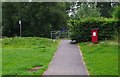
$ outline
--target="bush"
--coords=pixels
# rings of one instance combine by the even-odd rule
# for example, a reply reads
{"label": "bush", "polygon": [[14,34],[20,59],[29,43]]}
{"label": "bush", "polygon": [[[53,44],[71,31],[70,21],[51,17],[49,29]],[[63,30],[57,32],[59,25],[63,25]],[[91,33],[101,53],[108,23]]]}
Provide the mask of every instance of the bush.
{"label": "bush", "polygon": [[117,35],[118,31],[118,28],[120,31],[120,27],[117,25],[119,24],[119,20],[114,19],[102,18],[85,18],[87,19],[79,20],[70,20],[68,21],[71,31],[71,39],[74,39],[79,42],[82,41],[91,41],[91,29],[96,28],[100,29],[97,31],[99,31],[98,33],[99,37],[98,35],[99,40],[111,39],[115,37]]}

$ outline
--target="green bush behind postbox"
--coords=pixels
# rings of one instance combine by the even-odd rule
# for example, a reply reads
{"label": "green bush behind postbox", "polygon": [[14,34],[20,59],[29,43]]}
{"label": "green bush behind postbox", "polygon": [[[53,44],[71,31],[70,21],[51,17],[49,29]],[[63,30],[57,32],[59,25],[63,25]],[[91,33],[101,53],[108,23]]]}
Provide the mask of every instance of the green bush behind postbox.
{"label": "green bush behind postbox", "polygon": [[78,20],[68,20],[69,25],[71,32],[71,39],[74,39],[79,42],[84,41],[91,41],[91,36],[92,38],[91,33],[91,29],[98,28],[98,40],[107,40],[112,39],[117,37],[118,33],[119,30],[120,32],[120,25],[119,27],[120,21],[120,20],[116,19],[106,18],[84,18],[86,19]]}

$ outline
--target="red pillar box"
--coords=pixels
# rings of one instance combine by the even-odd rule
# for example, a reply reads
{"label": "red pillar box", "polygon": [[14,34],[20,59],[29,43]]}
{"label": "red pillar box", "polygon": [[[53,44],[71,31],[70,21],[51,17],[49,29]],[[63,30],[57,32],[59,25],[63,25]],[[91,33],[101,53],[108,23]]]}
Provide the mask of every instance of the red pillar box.
{"label": "red pillar box", "polygon": [[95,28],[91,30],[92,32],[92,42],[94,43],[98,43],[98,28]]}

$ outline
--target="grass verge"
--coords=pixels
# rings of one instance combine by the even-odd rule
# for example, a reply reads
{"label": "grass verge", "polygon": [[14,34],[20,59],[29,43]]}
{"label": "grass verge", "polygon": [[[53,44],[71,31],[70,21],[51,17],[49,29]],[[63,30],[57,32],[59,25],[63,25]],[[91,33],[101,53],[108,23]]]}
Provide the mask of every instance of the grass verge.
{"label": "grass verge", "polygon": [[[26,37],[18,38],[20,37],[16,37],[14,38],[6,38],[2,39],[2,74],[5,75],[41,75],[48,67],[48,65],[52,58],[58,46],[59,41],[54,41],[54,42],[51,40],[46,38],[30,37]],[[41,67],[40,70],[39,70],[35,72],[30,72],[29,69],[31,69],[35,67],[36,67],[39,66]]]}
{"label": "grass verge", "polygon": [[118,43],[114,41],[102,41],[97,44],[95,44],[88,42],[80,43],[80,48],[83,55],[83,58],[85,62],[87,68],[91,76],[92,75],[118,75]]}

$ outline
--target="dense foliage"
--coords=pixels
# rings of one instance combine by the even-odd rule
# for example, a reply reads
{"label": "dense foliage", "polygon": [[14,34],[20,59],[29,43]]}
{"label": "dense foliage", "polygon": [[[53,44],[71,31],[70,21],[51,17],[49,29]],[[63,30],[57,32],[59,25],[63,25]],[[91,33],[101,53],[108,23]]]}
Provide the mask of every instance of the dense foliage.
{"label": "dense foliage", "polygon": [[[18,36],[20,35],[20,31],[19,20],[23,21],[22,22],[22,36],[29,36],[46,37],[50,37],[50,31],[55,30],[65,29],[69,26],[67,26],[67,22],[68,18],[71,19],[75,19],[76,20],[72,20],[72,23],[73,21],[77,22],[75,23],[74,24],[78,24],[82,26],[82,25],[78,23],[80,21],[81,23],[83,19],[86,25],[87,22],[90,23],[97,25],[98,24],[102,25],[99,22],[101,22],[102,19],[98,19],[101,21],[96,21],[98,20],[94,18],[95,22],[91,20],[90,21],[86,20],[86,18],[97,17],[95,18],[103,16],[104,17],[110,17],[111,13],[110,12],[113,7],[113,3],[111,7],[111,3],[100,3],[98,2],[97,4],[93,3],[89,3],[79,2],[75,3],[59,2],[23,2],[3,2],[2,5],[2,35],[5,36]],[[113,15],[114,18],[118,17],[119,19],[119,9],[115,8]],[[70,13],[74,15],[72,17],[68,17],[68,16]],[[118,3],[114,3],[114,6],[118,6]],[[73,23],[71,25],[74,27]],[[75,27],[71,29],[73,30]],[[71,22],[71,20],[70,19],[70,24]],[[66,13],[68,12],[69,14]],[[69,12],[68,10],[69,8]],[[106,23],[105,21],[104,23]],[[77,33],[76,35],[78,35]],[[75,8],[76,7],[78,8]],[[111,9],[108,9],[109,8]]]}
{"label": "dense foliage", "polygon": [[99,40],[111,39],[116,37],[118,33],[119,29],[120,31],[120,25],[119,27],[120,22],[119,20],[104,18],[86,18],[88,19],[78,20],[71,20],[67,21],[69,22],[69,25],[71,29],[71,38],[76,40],[79,41],[91,41],[91,30],[94,28],[98,28],[98,36]]}
{"label": "dense foliage", "polygon": [[69,14],[73,20],[74,18],[74,17],[78,19],[79,18],[94,17],[101,17],[99,16],[110,18],[108,17],[112,17],[111,12],[113,11],[114,7],[118,7],[120,5],[119,2],[101,2],[97,1],[99,2],[76,2],[71,4],[70,9],[71,13]]}
{"label": "dense foliage", "polygon": [[40,2],[40,3],[38,2],[34,3],[33,1],[32,3],[26,2],[18,2],[12,3],[14,2],[8,3],[10,2],[5,2],[4,4],[3,2],[2,11],[2,15],[3,13],[2,17],[3,21],[2,20],[3,30],[2,28],[3,32],[3,36],[19,36],[20,32],[19,27],[20,29],[18,21],[21,20],[22,22],[22,36],[37,36],[46,37],[50,37],[50,31],[53,30],[58,30],[64,27],[66,27],[67,13],[66,15],[67,3],[64,3],[60,2],[62,3],[44,2]]}
{"label": "dense foliage", "polygon": [[80,19],[92,17],[100,17],[101,13],[100,15],[100,9],[94,6],[96,5],[93,3],[88,3],[90,4],[86,3],[81,3],[79,8],[78,9],[77,13],[76,11],[75,19]]}
{"label": "dense foliage", "polygon": [[120,5],[119,7],[115,7],[113,11],[112,16],[115,18],[120,19]]}

